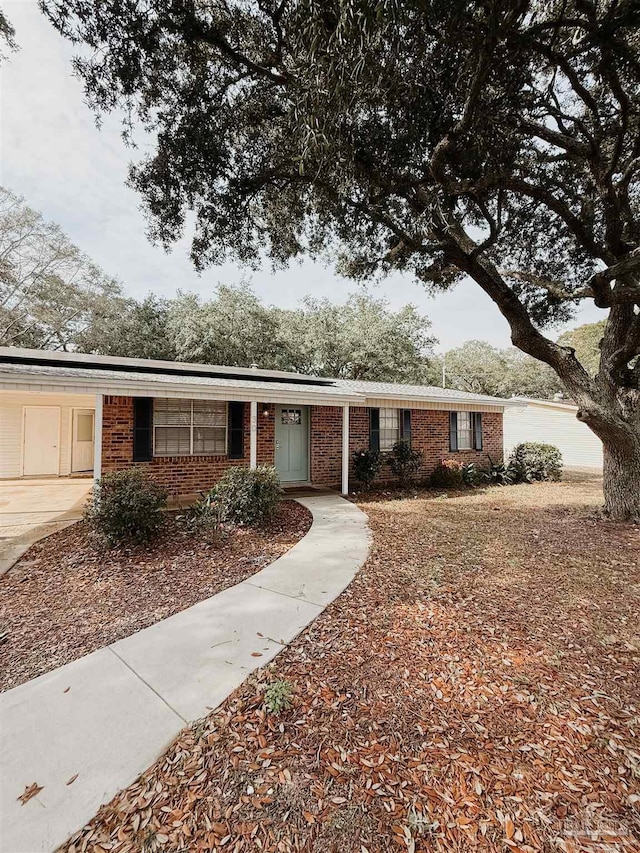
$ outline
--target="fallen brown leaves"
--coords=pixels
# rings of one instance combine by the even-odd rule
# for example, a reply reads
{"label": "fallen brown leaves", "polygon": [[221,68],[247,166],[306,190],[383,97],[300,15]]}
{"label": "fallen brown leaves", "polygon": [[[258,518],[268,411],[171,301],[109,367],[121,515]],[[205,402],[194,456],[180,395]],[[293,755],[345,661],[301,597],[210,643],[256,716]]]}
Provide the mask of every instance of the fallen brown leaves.
{"label": "fallen brown leaves", "polygon": [[192,534],[169,513],[161,539],[151,545],[107,550],[88,540],[86,526],[80,522],[35,544],[7,574],[0,578],[0,629],[9,631],[7,641],[0,646],[0,691],[12,687],[133,633],[238,583],[263,568],[292,547],[309,530],[311,514],[297,502],[283,501],[277,515],[265,530],[242,529],[226,531],[218,541],[201,532]]}
{"label": "fallen brown leaves", "polygon": [[17,799],[24,805],[35,796],[43,790],[43,786],[40,786],[35,782],[30,785],[25,787],[25,791]]}
{"label": "fallen brown leaves", "polygon": [[[640,577],[637,528],[597,522],[591,509],[601,500],[597,483],[524,486],[443,498],[429,494],[414,499],[366,502],[375,539],[370,559],[351,586],[276,662],[251,679],[212,715],[184,730],[164,756],[64,846],[63,851],[173,851],[363,853],[390,851],[566,851],[640,851],[640,686]],[[289,680],[296,689],[293,707],[279,718],[266,713],[262,699],[265,685],[275,677]]]}

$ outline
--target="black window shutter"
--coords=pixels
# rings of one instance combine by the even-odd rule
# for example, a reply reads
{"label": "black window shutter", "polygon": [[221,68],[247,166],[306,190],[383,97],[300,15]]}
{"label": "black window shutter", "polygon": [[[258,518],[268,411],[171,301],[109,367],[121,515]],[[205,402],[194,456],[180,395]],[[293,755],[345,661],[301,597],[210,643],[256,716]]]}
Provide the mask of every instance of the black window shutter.
{"label": "black window shutter", "polygon": [[229,402],[228,407],[228,457],[231,459],[242,459],[244,456],[244,412],[245,404],[242,402]]}
{"label": "black window shutter", "polygon": [[474,422],[474,446],[475,450],[483,450],[483,436],[482,417],[482,413],[478,412],[473,414]]}
{"label": "black window shutter", "polygon": [[133,462],[146,462],[151,461],[153,453],[152,431],[153,427],[153,399],[149,398],[135,397],[133,403]]}
{"label": "black window shutter", "polygon": [[449,419],[449,447],[450,451],[454,452],[458,450],[457,420],[457,412],[451,411]]}
{"label": "black window shutter", "polygon": [[405,409],[401,411],[401,438],[405,441],[411,444],[411,409]]}
{"label": "black window shutter", "polygon": [[369,412],[370,418],[370,437],[369,446],[372,451],[380,451],[380,417],[379,408],[370,408]]}

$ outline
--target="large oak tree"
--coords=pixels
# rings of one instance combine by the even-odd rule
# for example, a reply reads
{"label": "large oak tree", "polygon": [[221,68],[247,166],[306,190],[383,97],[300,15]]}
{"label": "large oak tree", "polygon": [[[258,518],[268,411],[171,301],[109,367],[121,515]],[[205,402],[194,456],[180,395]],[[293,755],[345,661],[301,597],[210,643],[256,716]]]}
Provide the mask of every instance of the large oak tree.
{"label": "large oak tree", "polygon": [[[147,204],[152,235],[170,244],[181,233],[188,211],[194,213],[193,260],[199,268],[231,256],[252,263],[266,250],[276,262],[323,249],[338,255],[343,271],[362,278],[395,269],[407,271],[433,288],[450,288],[461,276],[470,276],[494,301],[510,325],[513,344],[553,368],[579,406],[579,416],[604,442],[606,511],[617,520],[640,516],[640,225],[638,199],[640,191],[640,10],[633,0],[149,0],[42,0],[43,9],[61,33],[89,47],[75,63],[97,113],[120,107],[130,121],[140,121],[154,134],[155,152],[132,169],[131,180]],[[592,301],[607,314],[597,374],[589,374],[570,348],[554,343],[543,331],[555,321],[567,319],[582,300]]]}

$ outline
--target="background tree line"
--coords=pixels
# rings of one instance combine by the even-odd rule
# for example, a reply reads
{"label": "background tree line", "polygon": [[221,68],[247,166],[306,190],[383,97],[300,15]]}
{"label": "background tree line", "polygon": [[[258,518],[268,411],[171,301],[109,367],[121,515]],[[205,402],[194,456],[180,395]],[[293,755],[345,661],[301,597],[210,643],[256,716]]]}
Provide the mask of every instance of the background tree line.
{"label": "background tree line", "polygon": [[[22,199],[5,189],[0,189],[0,344],[7,345],[248,367],[255,362],[261,367],[343,378],[441,385],[444,379],[448,388],[508,397],[514,394],[547,398],[562,389],[552,369],[514,348],[501,350],[477,339],[437,356],[429,319],[410,304],[396,311],[363,289],[352,294],[343,305],[306,297],[295,310],[264,305],[248,285],[231,286],[220,284],[210,299],[180,292],[170,300],[150,294],[140,301],[126,295],[120,283],[105,273],[74,245],[56,224],[48,223]],[[563,335],[562,342],[574,346],[582,363],[596,371],[602,324],[592,324]]]}

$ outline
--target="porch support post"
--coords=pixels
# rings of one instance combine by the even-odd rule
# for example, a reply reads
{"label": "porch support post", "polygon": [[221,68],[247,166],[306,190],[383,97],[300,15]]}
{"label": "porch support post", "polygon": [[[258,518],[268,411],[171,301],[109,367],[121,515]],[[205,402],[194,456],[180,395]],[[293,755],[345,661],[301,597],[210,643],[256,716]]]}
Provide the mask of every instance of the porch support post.
{"label": "porch support post", "polygon": [[343,495],[348,495],[349,491],[349,406],[344,404],[343,408],[342,431],[342,484],[341,491]]}
{"label": "porch support post", "polygon": [[102,433],[103,411],[103,395],[97,392],[95,400],[94,429],[94,455],[93,474],[95,481],[101,477],[102,451]]}
{"label": "porch support post", "polygon": [[254,470],[257,466],[257,436],[258,416],[257,401],[252,401],[250,404],[250,468]]}

